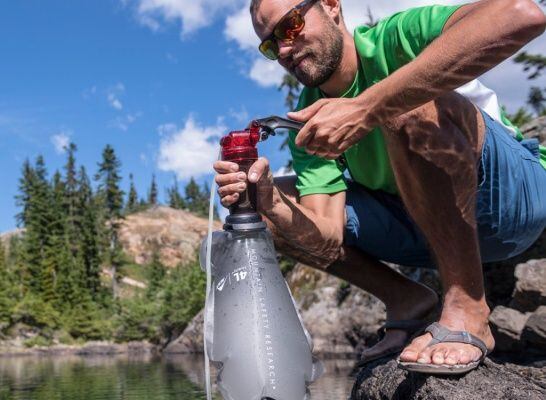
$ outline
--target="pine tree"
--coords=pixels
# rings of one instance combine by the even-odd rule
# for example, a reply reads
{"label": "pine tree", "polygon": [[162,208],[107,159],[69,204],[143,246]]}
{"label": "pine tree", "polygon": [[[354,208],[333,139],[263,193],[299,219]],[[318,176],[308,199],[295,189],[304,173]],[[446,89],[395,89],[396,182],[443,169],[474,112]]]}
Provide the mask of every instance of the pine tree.
{"label": "pine tree", "polygon": [[66,215],[67,233],[71,251],[74,257],[78,257],[78,235],[78,225],[79,225],[77,208],[78,206],[78,187],[76,166],[75,153],[77,151],[77,147],[74,143],[70,143],[66,149],[67,153],[67,161],[65,166],[64,195],[63,204],[65,209],[64,212]]}
{"label": "pine tree", "polygon": [[153,206],[157,205],[158,199],[158,190],[155,175],[153,173],[152,178],[150,190],[148,194],[148,204]]}
{"label": "pine tree", "polygon": [[167,188],[167,193],[168,203],[171,208],[178,209],[182,209],[186,208],[186,205],[184,199],[181,195],[179,190],[178,183],[176,178],[175,176],[173,185],[171,188]]}
{"label": "pine tree", "polygon": [[525,124],[529,122],[533,119],[533,115],[527,111],[524,107],[520,107],[514,114],[510,114],[506,113],[506,116],[515,126],[520,127]]}
{"label": "pine tree", "polygon": [[120,278],[119,274],[119,270],[122,260],[122,255],[121,246],[118,238],[118,234],[123,207],[123,197],[124,193],[119,186],[121,179],[120,174],[121,162],[118,160],[113,148],[107,144],[102,154],[102,160],[99,164],[99,170],[94,178],[98,181],[98,188],[96,198],[102,210],[99,221],[102,220],[106,227],[104,231],[105,246],[104,259],[112,267],[112,292],[114,297],[117,297],[117,282]]}
{"label": "pine tree", "polygon": [[[533,80],[539,77],[546,68],[546,55],[538,54],[530,54],[525,51],[518,53],[514,60],[517,63],[522,64],[524,72],[528,72],[528,79]],[[546,107],[544,107],[544,103],[546,100],[546,87],[542,88],[535,86],[530,88],[527,102],[535,111],[538,116],[546,115]],[[539,0],[539,2],[542,6],[546,6],[546,0]]]}
{"label": "pine tree", "polygon": [[[42,156],[38,156],[34,168],[27,163],[23,167],[23,175],[20,181],[19,189],[20,193],[16,197],[17,203],[22,209],[18,216],[19,222],[24,224],[25,230],[22,243],[20,260],[23,267],[21,272],[24,283],[24,291],[28,290],[36,294],[40,294],[43,288],[42,281],[48,275],[42,271],[43,262],[52,220],[51,207],[51,196],[45,163]],[[44,282],[46,286],[50,284]]]}
{"label": "pine tree", "polygon": [[29,218],[29,214],[30,198],[33,192],[35,179],[36,179],[35,172],[28,159],[24,163],[22,169],[22,175],[19,181],[19,194],[15,196],[16,201],[16,205],[22,209],[16,216],[17,223],[19,227],[25,226]]}
{"label": "pine tree", "polygon": [[[289,111],[294,111],[296,107],[298,98],[301,91],[302,87],[298,80],[292,75],[286,72],[278,89],[279,90],[286,89],[285,105]],[[286,136],[281,144],[280,149],[283,150],[288,147],[288,134]],[[286,167],[291,170],[292,168],[292,160],[290,157],[287,162]]]}
{"label": "pine tree", "polygon": [[130,183],[130,187],[127,201],[125,211],[126,209],[126,213],[131,213],[137,210],[139,206],[138,201],[138,196],[135,185],[134,184],[133,174],[129,174]]}
{"label": "pine tree", "polygon": [[529,93],[527,102],[532,108],[535,112],[537,116],[542,115],[546,110],[545,106],[546,100],[546,91],[543,91],[540,87],[532,86]]}
{"label": "pine tree", "polygon": [[166,273],[165,266],[161,262],[159,252],[156,248],[152,254],[152,258],[151,262],[149,266],[149,279],[148,286],[146,294],[148,298],[153,298],[157,292],[162,286]]}
{"label": "pine tree", "polygon": [[113,148],[108,144],[103,151],[102,156],[102,161],[98,164],[99,170],[94,178],[99,182],[98,189],[98,194],[102,197],[108,218],[118,219],[122,217],[123,201],[124,192],[120,189],[119,185],[121,180],[120,173],[121,163],[118,159]]}
{"label": "pine tree", "polygon": [[203,194],[199,186],[192,177],[188,183],[185,188],[185,201],[190,212],[192,212],[198,215],[203,216],[207,215],[207,212],[203,213]]}
{"label": "pine tree", "polygon": [[[210,189],[207,182],[205,181],[203,185],[202,194],[202,206],[201,204],[202,212],[204,217],[208,217],[209,213],[210,191]],[[218,211],[216,205],[214,205],[213,210],[213,218],[215,219],[219,219],[219,216]]]}
{"label": "pine tree", "polygon": [[0,239],[0,332],[2,329],[4,324],[9,324],[13,309],[16,303],[16,296],[17,294],[14,280],[12,279],[12,275],[8,268],[4,246]]}
{"label": "pine tree", "polygon": [[80,230],[80,240],[81,258],[83,263],[85,283],[91,297],[95,301],[99,300],[101,293],[100,273],[101,269],[99,231],[97,211],[89,178],[83,165],[78,173],[78,202],[79,220],[81,221]]}

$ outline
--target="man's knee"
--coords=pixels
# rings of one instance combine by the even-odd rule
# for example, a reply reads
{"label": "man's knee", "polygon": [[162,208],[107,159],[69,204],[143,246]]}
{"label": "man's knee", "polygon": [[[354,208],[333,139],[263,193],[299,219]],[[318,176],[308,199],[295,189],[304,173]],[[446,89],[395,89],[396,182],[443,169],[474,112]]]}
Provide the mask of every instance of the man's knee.
{"label": "man's knee", "polygon": [[435,158],[434,154],[443,158],[455,155],[459,160],[464,159],[474,162],[478,152],[477,146],[479,133],[483,128],[478,120],[479,110],[467,99],[455,92],[448,92],[434,100],[390,120],[384,125],[388,145],[395,151],[409,152],[421,155],[428,159]]}

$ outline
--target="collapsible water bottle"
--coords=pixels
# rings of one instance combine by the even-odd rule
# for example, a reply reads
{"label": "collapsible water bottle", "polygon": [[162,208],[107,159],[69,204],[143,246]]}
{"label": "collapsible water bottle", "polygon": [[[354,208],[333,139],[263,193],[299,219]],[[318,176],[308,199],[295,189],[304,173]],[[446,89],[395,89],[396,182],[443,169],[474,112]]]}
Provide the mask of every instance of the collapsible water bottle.
{"label": "collapsible water bottle", "polygon": [[[209,358],[218,370],[217,383],[224,400],[303,400],[308,398],[308,385],[322,374],[322,364],[313,357],[311,340],[301,321],[288,287],[282,275],[278,264],[271,234],[256,210],[256,189],[254,184],[249,183],[246,192],[240,195],[239,200],[231,208],[223,230],[214,232],[211,243],[211,289],[206,306],[206,343]],[[236,162],[245,173],[257,158],[256,145],[260,139],[259,127],[252,125],[248,130],[232,132],[221,140],[223,160]],[[201,247],[200,259],[203,267],[206,253],[206,240]]]}

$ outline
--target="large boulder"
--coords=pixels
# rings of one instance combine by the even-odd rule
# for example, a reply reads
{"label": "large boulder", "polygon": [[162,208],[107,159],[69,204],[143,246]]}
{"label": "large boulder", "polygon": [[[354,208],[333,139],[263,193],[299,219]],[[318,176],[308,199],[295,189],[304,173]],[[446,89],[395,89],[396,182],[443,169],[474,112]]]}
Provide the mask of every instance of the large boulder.
{"label": "large boulder", "polygon": [[287,277],[287,281],[290,286],[305,325],[313,339],[315,352],[324,356],[338,357],[342,356],[353,357],[357,354],[356,347],[365,346],[377,339],[377,332],[385,318],[385,312],[384,305],[376,298],[356,287],[350,285],[326,273],[298,263]]}
{"label": "large boulder", "polygon": [[[153,251],[158,251],[162,263],[167,266],[172,267],[189,261],[195,258],[196,250],[199,246],[202,239],[207,233],[208,227],[208,221],[189,212],[162,206],[156,206],[147,210],[130,215],[121,221],[121,226],[119,234],[120,240],[124,250],[138,264],[145,264],[151,262]],[[213,230],[221,229],[220,221],[215,221]]]}
{"label": "large boulder", "polygon": [[184,354],[203,353],[203,331],[204,313],[202,309],[191,321],[179,337],[167,344],[167,346],[163,349],[163,353],[170,354],[176,354],[180,353]]}
{"label": "large boulder", "polygon": [[523,399],[530,400],[542,400],[546,398],[546,383],[543,368],[524,367],[511,364],[498,364],[486,358],[485,363],[478,368],[462,376],[450,377],[442,377],[408,372],[398,368],[395,359],[384,364],[380,362],[370,363],[357,373],[357,378],[350,399],[355,400],[409,400],[416,399],[439,400],[482,400],[486,399],[505,400]]}
{"label": "large boulder", "polygon": [[497,306],[491,314],[489,319],[496,344],[495,345],[497,351],[513,352],[517,352],[523,349],[523,343],[521,340],[521,335],[530,313],[525,314],[513,309],[503,306]]}
{"label": "large boulder", "polygon": [[546,351],[546,306],[541,306],[528,318],[522,332],[521,336],[524,341],[527,342],[532,349],[545,355]]}
{"label": "large boulder", "polygon": [[546,258],[537,260],[531,260],[525,263],[517,265],[515,271],[516,282],[512,300],[510,304],[511,308],[514,308],[524,312],[529,311],[535,311],[541,305],[546,305]]}

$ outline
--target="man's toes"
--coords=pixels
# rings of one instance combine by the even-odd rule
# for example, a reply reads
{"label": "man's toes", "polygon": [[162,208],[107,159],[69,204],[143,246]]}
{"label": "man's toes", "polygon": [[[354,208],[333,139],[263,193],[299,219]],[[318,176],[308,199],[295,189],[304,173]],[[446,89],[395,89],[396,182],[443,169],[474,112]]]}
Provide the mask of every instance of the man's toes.
{"label": "man's toes", "polygon": [[447,352],[447,349],[446,349],[442,347],[434,348],[431,354],[432,363],[437,364],[444,364]]}
{"label": "man's toes", "polygon": [[463,365],[466,364],[470,363],[472,360],[471,356],[468,351],[466,351],[463,349],[459,349],[459,364]]}
{"label": "man's toes", "polygon": [[447,352],[446,353],[445,360],[445,364],[450,365],[454,365],[458,364],[461,356],[464,352],[460,350],[452,349]]}
{"label": "man's toes", "polygon": [[428,348],[425,348],[424,350],[419,353],[417,360],[418,363],[431,363],[432,353],[432,349]]}
{"label": "man's toes", "polygon": [[420,353],[426,346],[430,340],[430,334],[426,334],[416,338],[404,349],[400,355],[400,360],[406,362],[417,362]]}
{"label": "man's toes", "polygon": [[399,357],[401,361],[406,362],[416,362],[417,360],[418,352],[410,349],[406,349],[401,353]]}

